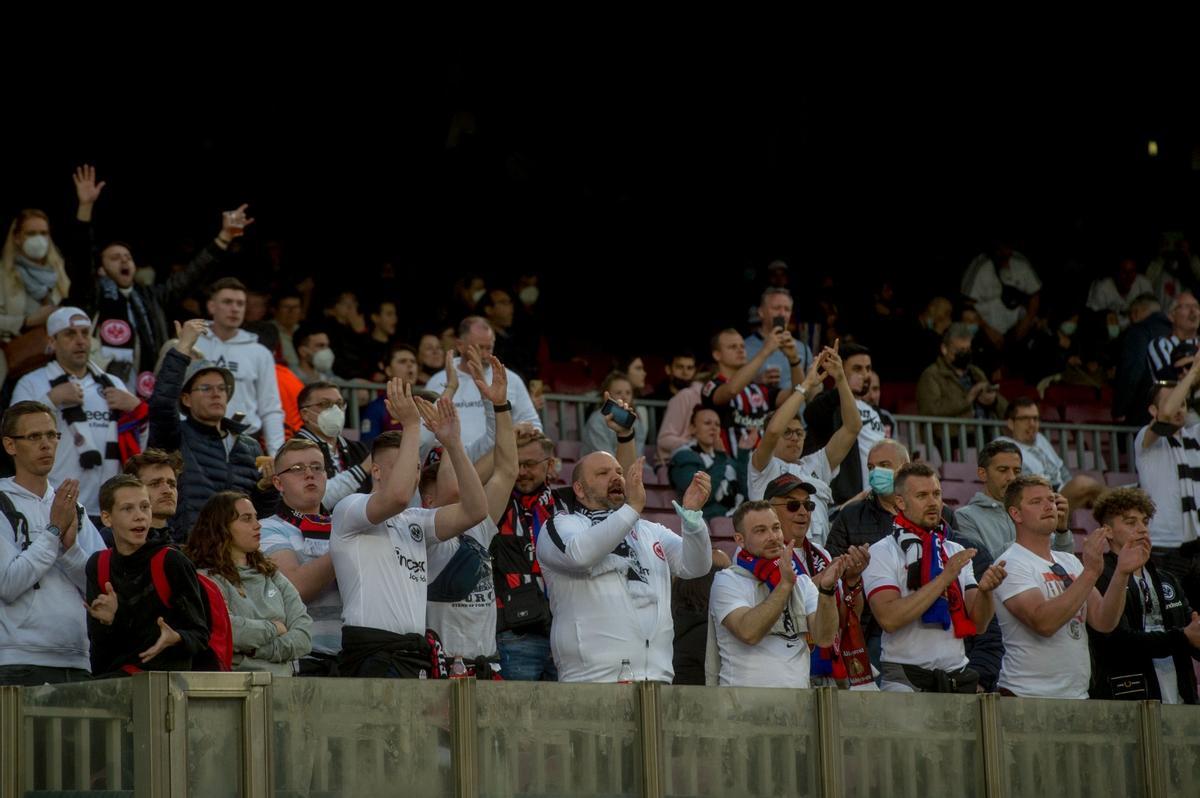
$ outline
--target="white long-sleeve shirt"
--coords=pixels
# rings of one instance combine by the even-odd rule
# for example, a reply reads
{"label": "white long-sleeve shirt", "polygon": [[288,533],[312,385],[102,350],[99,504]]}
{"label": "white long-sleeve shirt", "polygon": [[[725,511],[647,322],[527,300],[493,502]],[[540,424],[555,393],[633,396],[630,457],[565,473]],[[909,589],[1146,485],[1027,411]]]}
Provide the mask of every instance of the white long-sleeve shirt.
{"label": "white long-sleeve shirt", "polygon": [[0,513],[0,665],[32,665],[90,670],[87,614],[83,606],[86,562],[93,553],[106,547],[85,513],[73,547],[64,553],[59,537],[46,531],[55,494],[52,486],[40,497],[17,484],[13,478],[0,480],[0,491],[7,494],[15,509],[27,520],[30,546],[22,551],[23,538]]}
{"label": "white long-sleeve shirt", "polygon": [[[455,359],[455,366],[459,373],[459,387],[453,398],[460,417],[462,441],[466,447],[486,433],[486,417],[485,402],[471,376],[458,367],[462,359]],[[508,381],[507,386],[507,397],[512,406],[513,426],[528,422],[538,430],[542,430],[542,424],[526,387],[520,376],[511,370],[506,368]],[[425,387],[430,391],[440,394],[446,388],[446,375],[444,370],[433,375]],[[484,380],[490,383],[491,371],[490,366],[485,369]]]}
{"label": "white long-sleeve shirt", "polygon": [[659,524],[642,520],[632,506],[624,505],[596,525],[584,514],[560,514],[548,525],[537,548],[553,616],[550,644],[561,682],[617,682],[623,658],[630,661],[635,679],[671,682],[673,675],[673,624],[670,605],[671,575],[692,579],[708,573],[712,560],[708,527],[703,521],[693,527],[685,522],[682,536]]}
{"label": "white long-sleeve shirt", "polygon": [[256,335],[241,329],[230,339],[224,342],[209,330],[198,339],[193,349],[204,358],[229,370],[234,377],[236,385],[233,397],[229,400],[226,415],[231,418],[237,412],[245,413],[244,422],[248,428],[248,433],[254,435],[261,433],[266,443],[266,453],[273,456],[284,441],[284,416],[276,376],[274,358],[269,350],[260,344]]}

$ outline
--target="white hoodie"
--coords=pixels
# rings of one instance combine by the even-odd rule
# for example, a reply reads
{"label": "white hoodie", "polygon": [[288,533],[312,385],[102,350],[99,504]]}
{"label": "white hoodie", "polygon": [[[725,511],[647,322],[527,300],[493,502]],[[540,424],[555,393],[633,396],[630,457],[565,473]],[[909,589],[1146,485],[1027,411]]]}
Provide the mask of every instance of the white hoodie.
{"label": "white hoodie", "polygon": [[39,497],[17,484],[13,478],[0,479],[0,490],[7,494],[18,512],[26,518],[31,546],[22,551],[23,535],[16,534],[7,519],[0,513],[0,665],[33,665],[90,670],[87,612],[83,606],[86,562],[93,553],[105,548],[103,540],[85,513],[74,547],[63,553],[58,537],[46,531],[55,494],[53,487],[48,487],[44,496]]}
{"label": "white hoodie", "polygon": [[270,351],[260,344],[255,334],[239,329],[230,340],[224,342],[207,329],[193,347],[203,358],[227,369],[233,374],[236,384],[234,395],[227,408],[227,416],[231,417],[238,412],[244,412],[249,434],[256,435],[260,432],[265,440],[267,454],[273,455],[284,442],[283,413],[276,375],[274,358]]}

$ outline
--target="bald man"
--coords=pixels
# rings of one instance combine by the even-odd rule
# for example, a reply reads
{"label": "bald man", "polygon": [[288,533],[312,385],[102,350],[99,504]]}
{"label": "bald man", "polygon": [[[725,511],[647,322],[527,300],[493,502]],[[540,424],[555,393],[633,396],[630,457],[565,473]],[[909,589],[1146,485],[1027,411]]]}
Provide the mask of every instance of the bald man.
{"label": "bald man", "polygon": [[[712,486],[707,473],[697,472],[676,510],[682,520],[682,536],[660,524],[640,519],[647,498],[642,480],[644,458],[639,458],[627,471],[607,452],[595,452],[583,458],[575,469],[573,491],[580,507],[577,512],[557,515],[547,524],[536,551],[552,609],[551,646],[561,682],[616,682],[625,679],[671,682],[673,678],[673,625],[670,602],[671,577],[694,578],[707,574],[713,562],[709,534],[702,512]],[[630,665],[622,678],[623,663]]]}

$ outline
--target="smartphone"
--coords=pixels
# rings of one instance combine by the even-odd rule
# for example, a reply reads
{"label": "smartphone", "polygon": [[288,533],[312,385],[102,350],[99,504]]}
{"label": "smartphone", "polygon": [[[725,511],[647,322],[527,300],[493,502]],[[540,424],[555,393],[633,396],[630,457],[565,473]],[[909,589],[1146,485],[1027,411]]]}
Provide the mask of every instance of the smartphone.
{"label": "smartphone", "polygon": [[635,421],[635,414],[625,409],[609,398],[602,406],[600,411],[602,415],[610,416],[620,427],[627,429],[633,429]]}
{"label": "smartphone", "polygon": [[780,315],[777,316],[773,317],[772,322],[773,328],[777,330],[787,329],[787,317]]}

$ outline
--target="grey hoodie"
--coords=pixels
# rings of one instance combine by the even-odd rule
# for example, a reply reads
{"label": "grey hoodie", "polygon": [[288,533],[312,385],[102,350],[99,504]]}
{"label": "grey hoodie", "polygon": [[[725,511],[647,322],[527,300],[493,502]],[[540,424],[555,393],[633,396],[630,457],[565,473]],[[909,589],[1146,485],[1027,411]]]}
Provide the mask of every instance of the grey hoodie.
{"label": "grey hoodie", "polygon": [[[1014,543],[1016,538],[1015,526],[1004,507],[1003,502],[995,500],[983,492],[977,492],[966,506],[956,509],[955,514],[959,532],[974,543],[983,546],[995,560]],[[1069,531],[1053,534],[1052,545],[1053,550],[1074,553],[1073,535]]]}
{"label": "grey hoodie", "polygon": [[[269,671],[278,676],[292,676],[292,661],[305,656],[312,651],[312,621],[300,596],[290,581],[279,571],[268,577],[251,568],[242,566],[237,569],[242,582],[239,589],[217,574],[205,572],[221,589],[227,605],[232,626],[235,670]],[[277,618],[289,629],[286,635],[280,635],[273,622]]]}

